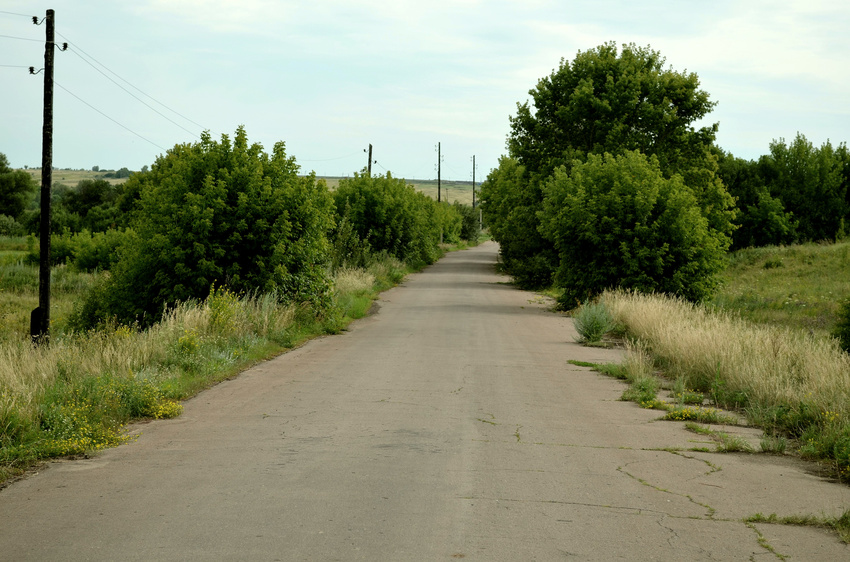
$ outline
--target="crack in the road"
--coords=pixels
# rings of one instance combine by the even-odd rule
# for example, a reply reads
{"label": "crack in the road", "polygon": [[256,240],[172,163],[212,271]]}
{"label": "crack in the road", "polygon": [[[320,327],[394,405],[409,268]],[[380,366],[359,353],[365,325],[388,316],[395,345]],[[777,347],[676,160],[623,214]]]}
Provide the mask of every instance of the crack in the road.
{"label": "crack in the road", "polygon": [[[671,491],[655,485],[627,471],[622,467],[618,467],[617,471],[622,473],[629,477],[646,486],[657,491],[685,498],[692,503],[706,509],[706,516],[695,519],[710,521],[740,522],[755,532],[758,545],[773,554],[780,560],[786,560],[788,557],[780,553],[773,547],[769,543],[762,533],[757,529],[753,523],[738,519],[716,518],[716,509],[709,505],[700,502],[696,500],[690,495]],[[694,460],[706,464],[711,469],[705,475],[709,475],[722,470],[722,467],[716,465],[705,459],[701,459],[687,455],[679,451],[665,451],[670,453],[690,460]],[[667,515],[673,518],[678,518],[674,515]]]}
{"label": "crack in the road", "polygon": [[763,548],[776,556],[776,558],[783,561],[788,559],[788,556],[784,555],[780,553],[771,545],[769,543],[766,538],[758,529],[753,523],[749,522],[744,522],[744,524],[756,534],[758,544]]}
{"label": "crack in the road", "polygon": [[671,491],[652,484],[644,479],[628,472],[622,467],[618,467],[617,471],[633,479],[641,484],[657,491],[684,498],[696,505],[706,509],[706,515],[702,519],[711,520],[715,520],[714,516],[716,512],[714,508],[706,504],[696,501],[692,496]]}
{"label": "crack in the road", "polygon": [[537,500],[506,498],[496,498],[480,496],[461,496],[456,499],[466,500],[504,502],[538,504],[564,505],[604,509],[609,510],[617,510],[638,515],[650,514],[661,515],[678,519],[690,519],[709,520],[699,517],[688,517],[675,515],[662,511],[645,508],[588,503],[589,502],[576,502],[561,500]]}

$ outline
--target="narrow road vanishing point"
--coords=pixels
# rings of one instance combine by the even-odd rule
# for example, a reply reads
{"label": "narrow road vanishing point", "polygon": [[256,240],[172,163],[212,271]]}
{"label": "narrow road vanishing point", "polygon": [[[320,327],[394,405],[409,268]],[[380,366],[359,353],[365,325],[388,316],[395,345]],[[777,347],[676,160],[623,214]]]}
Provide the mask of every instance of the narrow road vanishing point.
{"label": "narrow road vanishing point", "polygon": [[234,560],[383,561],[424,560],[538,561],[562,560],[850,560],[850,549],[833,534],[821,529],[741,522],[754,513],[838,515],[850,505],[850,489],[808,474],[805,464],[775,456],[689,452],[702,438],[685,431],[681,423],[656,421],[660,413],[618,400],[624,385],[566,361],[615,362],[622,352],[578,346],[570,318],[548,311],[541,299],[511,287],[494,272],[498,246],[491,243],[453,254],[382,295],[378,314],[357,322],[344,335],[322,338],[261,365],[186,402],[180,418],[134,426],[138,440],[86,460],[61,462],[0,492],[0,560]]}

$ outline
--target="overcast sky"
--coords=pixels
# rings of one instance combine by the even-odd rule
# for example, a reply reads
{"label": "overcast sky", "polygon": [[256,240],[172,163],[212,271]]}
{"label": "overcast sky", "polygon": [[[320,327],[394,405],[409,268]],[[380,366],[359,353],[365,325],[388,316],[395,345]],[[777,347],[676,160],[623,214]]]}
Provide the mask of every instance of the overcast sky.
{"label": "overcast sky", "polygon": [[614,0],[147,0],[54,0],[47,3],[5,0],[0,5],[0,149],[15,167],[40,167],[43,75],[30,76],[24,67],[43,67],[45,26],[35,26],[27,16],[44,16],[47,7],[56,10],[57,41],[68,41],[69,51],[56,54],[54,165],[63,168],[142,168],[175,144],[196,141],[204,128],[217,137],[245,124],[249,140],[270,149],[281,139],[304,170],[327,176],[348,175],[365,167],[367,144],[374,144],[374,171],[412,179],[436,179],[437,143],[442,144],[444,179],[471,180],[473,155],[477,156],[479,182],[498,163],[517,103],[528,100],[528,90],[566,59],[608,41],[649,45],[662,53],[673,70],[695,72],[717,106],[708,121],[719,123],[718,145],[748,160],[767,153],[772,139],[793,139],[798,130],[817,146],[829,139],[836,145],[850,138],[850,2],[814,0],[653,0],[643,2]]}

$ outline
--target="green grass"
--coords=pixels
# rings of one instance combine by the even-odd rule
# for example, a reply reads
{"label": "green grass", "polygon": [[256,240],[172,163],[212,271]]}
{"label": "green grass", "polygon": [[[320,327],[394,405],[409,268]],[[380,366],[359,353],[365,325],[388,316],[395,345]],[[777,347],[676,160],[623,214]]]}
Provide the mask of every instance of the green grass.
{"label": "green grass", "polygon": [[798,526],[814,527],[830,529],[836,531],[841,539],[845,543],[850,543],[850,509],[844,511],[841,515],[837,517],[806,515],[802,515],[779,516],[774,513],[768,516],[757,513],[742,520],[747,523],[753,523],[774,524]]}
{"label": "green grass", "polygon": [[827,336],[836,322],[840,302],[850,296],[850,241],[833,244],[808,244],[783,247],[769,247],[742,250],[729,254],[728,265],[723,276],[723,285],[718,293],[708,304],[723,310],[734,312],[746,320],[761,324],[780,325],[813,333],[819,336]]}

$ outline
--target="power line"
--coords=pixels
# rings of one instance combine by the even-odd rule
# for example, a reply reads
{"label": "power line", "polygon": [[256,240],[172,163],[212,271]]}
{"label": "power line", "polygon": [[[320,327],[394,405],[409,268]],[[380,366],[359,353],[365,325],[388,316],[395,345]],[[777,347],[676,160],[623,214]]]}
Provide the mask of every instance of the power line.
{"label": "power line", "polygon": [[10,15],[20,16],[28,18],[28,19],[34,17],[31,15],[13,12],[8,11],[0,10],[0,13]]}
{"label": "power line", "polygon": [[0,37],[5,38],[18,40],[36,42],[41,43],[45,42],[44,41],[40,39],[36,39],[21,37],[5,35],[0,35]]}
{"label": "power line", "polygon": [[164,151],[167,151],[167,149],[146,138],[128,127],[122,124],[113,118],[107,115],[75,94],[57,82],[54,81],[55,85],[59,87],[72,96],[95,111],[126,130],[136,136],[156,147]]}
{"label": "power line", "polygon": [[179,124],[148,104],[117,82],[105,73],[96,67],[90,62],[81,56],[72,49],[72,52],[81,58],[87,64],[129,95],[144,105],[148,108],[168,121],[188,133],[193,135],[198,138],[200,137],[197,133],[186,128]]}
{"label": "power line", "polygon": [[196,134],[184,128],[149,105],[130,92],[95,66],[78,53],[83,54],[104,69],[146,97],[188,122],[202,129],[208,129],[161,102],[116,73],[81,48],[70,39],[57,32],[58,35],[70,43],[75,47],[71,50],[85,62],[115,84],[120,88],[150,109],[158,114],[173,124],[192,134]]}
{"label": "power line", "polygon": [[11,68],[22,68],[26,69],[30,67],[29,66],[17,65],[10,65],[0,64],[0,67]]}

